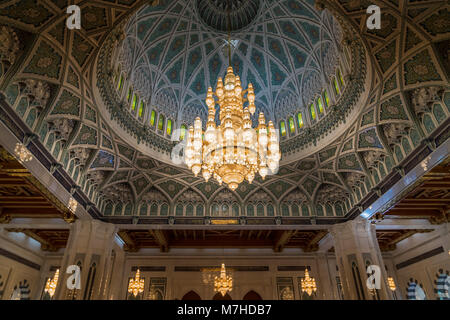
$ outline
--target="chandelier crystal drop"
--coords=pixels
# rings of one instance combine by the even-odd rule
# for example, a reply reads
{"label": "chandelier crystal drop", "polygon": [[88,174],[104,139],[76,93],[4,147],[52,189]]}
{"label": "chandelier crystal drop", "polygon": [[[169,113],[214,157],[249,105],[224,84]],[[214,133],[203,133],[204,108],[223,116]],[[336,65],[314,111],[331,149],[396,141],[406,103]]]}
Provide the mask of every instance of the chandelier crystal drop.
{"label": "chandelier crystal drop", "polygon": [[68,206],[69,210],[73,213],[75,213],[78,205],[78,203],[74,198],[70,198],[69,201]]}
{"label": "chandelier crystal drop", "polygon": [[311,294],[317,290],[316,283],[315,279],[309,275],[308,269],[305,269],[305,276],[302,280],[301,278],[301,284],[302,292],[306,292],[310,297],[311,295]]}
{"label": "chandelier crystal drop", "polygon": [[[185,162],[196,176],[201,172],[207,182],[212,176],[220,183],[225,182],[231,190],[235,190],[245,179],[251,184],[258,172],[264,180],[269,171],[274,172],[277,168],[281,157],[277,132],[272,121],[267,124],[263,112],[259,114],[257,127],[253,128],[250,116],[256,112],[254,88],[250,82],[247,89],[243,90],[239,76],[234,74],[232,67],[228,67],[224,81],[219,76],[215,93],[210,86],[207,93],[206,102],[208,109],[208,119],[205,132],[202,128],[202,121],[198,116],[195,120],[194,125],[189,127],[185,157]],[[220,111],[219,116],[220,124],[216,126],[215,118],[216,112],[216,102],[219,106]],[[218,100],[214,99],[214,94]]]}
{"label": "chandelier crystal drop", "polygon": [[140,270],[138,269],[136,273],[136,275],[134,279],[132,278],[130,279],[128,287],[128,293],[132,293],[134,296],[135,298],[140,292],[141,294],[144,290],[144,283],[145,285],[144,279],[140,279]]}
{"label": "chandelier crystal drop", "polygon": [[15,148],[14,152],[20,163],[24,163],[32,160],[33,158],[31,152],[26,148],[24,144],[20,143],[17,143],[15,147]]}
{"label": "chandelier crystal drop", "polygon": [[59,277],[59,269],[57,269],[53,277],[48,279],[47,280],[44,291],[50,295],[50,297],[53,297],[55,293]]}
{"label": "chandelier crystal drop", "polygon": [[227,276],[226,272],[225,265],[226,264],[222,263],[221,269],[219,277],[215,276],[214,283],[214,291],[216,292],[220,292],[223,297],[227,292],[232,291],[233,281],[232,277],[231,276]]}

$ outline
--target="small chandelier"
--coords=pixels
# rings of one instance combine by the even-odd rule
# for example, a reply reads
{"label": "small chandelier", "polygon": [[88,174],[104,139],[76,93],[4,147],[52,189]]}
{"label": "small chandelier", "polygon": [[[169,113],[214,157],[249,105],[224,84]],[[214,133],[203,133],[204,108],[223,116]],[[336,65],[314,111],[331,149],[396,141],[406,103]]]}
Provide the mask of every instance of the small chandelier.
{"label": "small chandelier", "polygon": [[306,292],[310,297],[312,293],[317,291],[316,282],[314,278],[309,276],[309,274],[308,269],[305,269],[305,276],[302,280],[301,278],[301,284],[302,292]]}
{"label": "small chandelier", "polygon": [[227,276],[226,273],[225,265],[226,264],[222,263],[221,268],[220,275],[219,277],[215,276],[214,283],[214,292],[220,292],[223,297],[227,292],[232,291],[233,281],[231,276]]}
{"label": "small chandelier", "polygon": [[396,287],[393,277],[388,277],[388,284],[391,291],[395,291],[396,289]]}
{"label": "small chandelier", "polygon": [[44,291],[50,295],[50,297],[53,297],[55,293],[59,277],[59,269],[57,269],[53,277],[48,279],[47,280]]}
{"label": "small chandelier", "polygon": [[144,279],[140,279],[140,270],[138,269],[136,273],[135,279],[131,278],[128,287],[128,293],[131,293],[136,297],[140,292],[141,294],[144,290]]}
{"label": "small chandelier", "polygon": [[68,206],[69,210],[73,213],[75,213],[76,209],[77,209],[78,203],[74,198],[70,198],[69,201]]}
{"label": "small chandelier", "polygon": [[24,144],[20,143],[17,143],[15,148],[14,151],[14,152],[20,163],[24,163],[32,160],[33,158],[31,152],[26,148]]}

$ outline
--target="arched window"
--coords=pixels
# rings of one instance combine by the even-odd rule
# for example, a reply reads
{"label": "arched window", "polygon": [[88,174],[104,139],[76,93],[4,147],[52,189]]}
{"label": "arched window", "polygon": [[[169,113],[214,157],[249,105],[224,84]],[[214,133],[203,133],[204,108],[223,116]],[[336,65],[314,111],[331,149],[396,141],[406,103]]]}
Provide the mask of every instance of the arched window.
{"label": "arched window", "polygon": [[239,205],[235,203],[235,204],[232,205],[232,210],[233,216],[239,216]]}
{"label": "arched window", "polygon": [[186,131],[186,125],[182,124],[180,128],[180,141],[183,141],[185,139]]}
{"label": "arched window", "polygon": [[180,204],[179,203],[176,207],[176,210],[175,215],[178,216],[182,216],[183,214],[183,206]]}
{"label": "arched window", "polygon": [[138,103],[138,99],[139,99],[136,93],[134,95],[133,93],[132,105],[131,103],[131,108],[134,112],[136,109],[136,107]]}
{"label": "arched window", "polygon": [[131,86],[130,86],[128,90],[127,99],[128,102],[131,102],[132,94],[133,90]]}
{"label": "arched window", "polygon": [[355,262],[353,262],[352,265],[352,273],[355,286],[357,292],[358,300],[365,300],[365,296],[360,275],[359,269]]}
{"label": "arched window", "polygon": [[267,207],[267,215],[270,216],[274,216],[274,208],[272,204],[268,204]]}
{"label": "arched window", "polygon": [[435,281],[436,287],[435,291],[437,295],[437,299],[440,300],[450,300],[450,281],[449,270],[444,273],[443,269],[439,269],[439,274],[437,274],[437,280]]}
{"label": "arched window", "polygon": [[323,94],[324,98],[325,105],[328,109],[329,105],[330,101],[329,102],[329,97],[327,91],[328,90],[324,90]]}
{"label": "arched window", "polygon": [[323,113],[324,109],[323,111],[323,106],[321,97],[320,96],[317,100],[317,105],[320,113]]}
{"label": "arched window", "polygon": [[280,123],[280,133],[282,137],[285,137],[286,135],[286,128],[285,123],[286,122],[282,121]]}
{"label": "arched window", "polygon": [[168,214],[168,210],[169,208],[167,203],[163,203],[160,210],[160,215],[163,216],[167,216]]}
{"label": "arched window", "polygon": [[338,85],[337,81],[335,77],[333,77],[333,85],[335,92],[336,95],[340,95],[340,89]]}
{"label": "arched window", "polygon": [[258,204],[257,207],[257,216],[264,216],[264,206],[262,204]]}
{"label": "arched window", "polygon": [[155,124],[156,118],[156,114],[155,110],[153,110],[151,111],[150,122],[150,126],[152,126],[152,128]]}
{"label": "arched window", "polygon": [[282,204],[281,208],[282,214],[282,216],[289,216],[289,208],[286,204]]}
{"label": "arched window", "polygon": [[298,127],[301,128],[303,127],[303,123],[302,114],[299,112],[297,115],[297,119]]}
{"label": "arched window", "polygon": [[408,284],[407,295],[407,299],[410,300],[426,300],[426,295],[421,284],[418,284],[417,280],[410,279],[410,281]]}
{"label": "arched window", "polygon": [[161,130],[162,131],[164,127],[165,117],[162,115],[159,116],[158,126],[158,130]]}
{"label": "arched window", "polygon": [[168,136],[169,135],[170,136],[172,132],[172,120],[170,119],[169,118],[167,122],[167,126],[166,131]]}
{"label": "arched window", "polygon": [[312,119],[315,120],[316,118],[316,114],[314,106],[314,104],[311,104],[310,107],[310,111]]}
{"label": "arched window", "polygon": [[344,86],[344,81],[342,75],[339,68],[338,70],[337,68],[337,74],[340,88],[343,88]]}
{"label": "arched window", "polygon": [[196,216],[203,216],[204,214],[204,209],[203,205],[200,204],[196,206]]}
{"label": "arched window", "polygon": [[291,134],[295,133],[295,126],[293,117],[289,117],[289,126],[290,132]]}
{"label": "arched window", "polygon": [[150,208],[150,215],[155,216],[156,216],[158,211],[158,207],[156,203],[153,203]]}
{"label": "arched window", "polygon": [[143,115],[145,108],[145,104],[143,100],[141,100],[138,114],[139,118],[142,118],[143,116]]}
{"label": "arched window", "polygon": [[121,74],[119,80],[117,87],[117,89],[120,95],[120,91],[121,92],[123,88],[124,78],[123,74]]}
{"label": "arched window", "polygon": [[249,204],[247,207],[247,216],[254,216],[254,209],[253,205]]}
{"label": "arched window", "polygon": [[193,216],[194,208],[192,204],[188,204],[186,208],[186,216]]}

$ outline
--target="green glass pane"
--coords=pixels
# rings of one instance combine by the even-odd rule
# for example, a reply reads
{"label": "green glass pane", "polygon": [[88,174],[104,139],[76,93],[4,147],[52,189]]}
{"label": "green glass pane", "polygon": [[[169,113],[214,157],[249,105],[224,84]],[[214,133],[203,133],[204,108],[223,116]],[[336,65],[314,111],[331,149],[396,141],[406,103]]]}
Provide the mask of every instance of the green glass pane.
{"label": "green glass pane", "polygon": [[156,113],[154,110],[152,110],[150,120],[150,125],[153,126],[155,125]]}
{"label": "green glass pane", "polygon": [[131,104],[132,110],[133,110],[137,109],[136,108],[138,98],[136,94],[133,95],[132,106]]}
{"label": "green glass pane", "polygon": [[131,101],[132,93],[132,87],[130,87],[128,91],[127,97],[127,101],[130,102]]}
{"label": "green glass pane", "polygon": [[184,140],[186,133],[186,127],[185,125],[181,125],[180,134],[180,140]]}
{"label": "green glass pane", "polygon": [[302,114],[300,113],[297,114],[298,124],[299,128],[302,128],[303,127],[303,123]]}
{"label": "green glass pane", "polygon": [[325,89],[323,93],[325,100],[325,106],[328,107],[330,102],[329,99],[329,98],[328,94],[326,90]]}
{"label": "green glass pane", "polygon": [[317,100],[317,102],[320,114],[321,113],[323,113],[323,108],[322,99],[319,97]]}
{"label": "green glass pane", "polygon": [[141,101],[139,109],[139,117],[142,117],[143,115],[144,110],[145,106],[143,101]]}
{"label": "green glass pane", "polygon": [[292,117],[290,117],[289,120],[289,125],[290,131],[291,133],[295,133],[295,126],[294,121]]}
{"label": "green glass pane", "polygon": [[165,121],[164,116],[160,115],[158,123],[158,130],[163,130],[164,122]]}
{"label": "green glass pane", "polygon": [[310,109],[312,119],[314,120],[316,119],[316,115],[314,105],[315,104],[311,104]]}
{"label": "green glass pane", "polygon": [[171,135],[172,131],[172,120],[169,119],[167,123],[167,127],[166,131],[168,135]]}
{"label": "green glass pane", "polygon": [[337,71],[339,82],[339,84],[342,88],[344,85],[344,83],[342,75],[339,69],[337,69]]}
{"label": "green glass pane", "polygon": [[280,123],[280,132],[282,136],[286,136],[286,130],[285,123],[286,122],[282,121]]}
{"label": "green glass pane", "polygon": [[340,94],[340,90],[337,82],[335,78],[333,78],[333,81],[336,94],[338,95]]}

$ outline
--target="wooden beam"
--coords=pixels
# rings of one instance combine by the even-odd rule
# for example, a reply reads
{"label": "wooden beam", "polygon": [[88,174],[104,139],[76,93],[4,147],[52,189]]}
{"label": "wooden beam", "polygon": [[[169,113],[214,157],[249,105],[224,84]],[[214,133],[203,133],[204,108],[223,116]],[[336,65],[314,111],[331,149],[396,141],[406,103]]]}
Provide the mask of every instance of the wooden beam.
{"label": "wooden beam", "polygon": [[54,244],[40,236],[33,230],[29,229],[12,229],[8,228],[7,231],[12,232],[21,232],[37,241],[41,244],[41,250],[44,251],[48,251],[53,252],[57,251],[57,249]]}
{"label": "wooden beam", "polygon": [[322,230],[320,231],[317,232],[317,233],[308,243],[303,249],[305,252],[313,252],[318,250],[319,249],[319,245],[318,244],[321,239],[327,235],[328,231]]}
{"label": "wooden beam", "polygon": [[[150,233],[154,238],[158,244],[160,248],[161,252],[168,252],[169,250],[169,243],[167,238],[165,234],[162,230],[149,230]],[[184,232],[186,238],[186,231],[185,233]]]}

